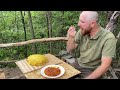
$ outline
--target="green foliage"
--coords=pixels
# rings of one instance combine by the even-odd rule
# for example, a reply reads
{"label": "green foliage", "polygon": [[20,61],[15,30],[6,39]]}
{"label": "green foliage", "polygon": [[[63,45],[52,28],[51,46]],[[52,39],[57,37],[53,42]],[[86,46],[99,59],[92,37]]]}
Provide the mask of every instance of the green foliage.
{"label": "green foliage", "polygon": [[[20,11],[0,11],[0,43],[13,43],[18,42],[25,41],[24,37],[25,38],[23,26],[21,18]],[[77,29],[77,30],[79,29],[77,25],[78,24],[80,11],[51,11],[52,15],[51,14],[52,32],[52,37],[59,37],[66,36],[67,32],[67,31],[71,25],[74,25]],[[47,22],[46,15],[46,11],[31,11],[33,27],[36,40],[38,37],[38,39],[42,38],[46,38],[48,37]],[[21,47],[16,47],[0,48],[0,60],[7,60],[5,61],[13,60],[17,60],[25,58],[25,54],[24,56],[25,50],[25,46],[19,46]],[[51,52],[50,51],[50,42],[46,42],[42,43],[36,43],[37,49],[37,53],[43,54]],[[60,50],[65,49],[66,49],[66,43],[64,42],[60,42],[61,41],[57,42],[51,42],[52,48],[52,52],[50,53],[57,55]],[[31,32],[30,30],[28,17],[28,13],[27,11],[23,11],[23,16],[24,16],[27,38],[27,40],[31,40],[32,38]],[[99,11],[99,21],[100,25],[104,27],[106,26],[107,16],[107,12],[105,11]],[[27,45],[27,54],[28,56],[32,54],[34,55],[32,45],[34,44],[31,44]],[[117,34],[119,30],[120,26],[119,24],[116,32],[115,33]],[[120,56],[118,53],[117,56],[119,55]],[[120,23],[120,18],[119,21]],[[119,44],[118,47],[119,49]]]}
{"label": "green foliage", "polygon": [[106,24],[107,26],[106,20],[107,22],[107,12],[105,11],[100,11],[98,12],[99,14],[99,22],[101,26],[105,28]]}

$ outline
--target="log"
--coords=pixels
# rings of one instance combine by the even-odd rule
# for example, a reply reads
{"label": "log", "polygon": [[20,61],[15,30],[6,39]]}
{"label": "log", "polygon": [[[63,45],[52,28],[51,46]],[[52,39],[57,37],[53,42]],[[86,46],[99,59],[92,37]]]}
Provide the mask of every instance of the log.
{"label": "log", "polygon": [[118,68],[119,69],[114,69],[115,72],[119,72],[118,71],[120,72],[120,69]]}
{"label": "log", "polygon": [[111,17],[110,20],[106,26],[106,29],[112,32],[115,30],[116,30],[118,21],[117,19],[119,18],[120,12],[120,11],[114,11],[114,12]]}
{"label": "log", "polygon": [[34,39],[22,42],[12,43],[0,44],[0,47],[7,47],[18,46],[22,46],[28,44],[39,42],[43,42],[54,41],[58,41],[62,40],[67,41],[67,37],[56,37],[54,38],[48,38],[38,39]]}
{"label": "log", "polygon": [[[114,11],[114,12],[111,17],[109,23],[106,25],[106,29],[112,32],[115,30],[116,30],[117,25],[118,21],[117,19],[118,19],[120,15],[120,11]],[[109,70],[114,79],[118,79],[118,77],[117,77],[115,72],[111,66],[109,69]],[[120,36],[120,32],[119,32],[116,38],[116,43],[117,41]]]}
{"label": "log", "polygon": [[22,74],[18,75],[20,76],[15,76],[11,78],[6,78],[9,79],[21,79],[19,78],[24,77],[25,80],[25,76]]}
{"label": "log", "polygon": [[120,31],[116,37],[118,40],[120,37]]}
{"label": "log", "polygon": [[115,73],[115,72],[111,66],[109,69],[109,70],[114,79],[118,79],[118,78]]}

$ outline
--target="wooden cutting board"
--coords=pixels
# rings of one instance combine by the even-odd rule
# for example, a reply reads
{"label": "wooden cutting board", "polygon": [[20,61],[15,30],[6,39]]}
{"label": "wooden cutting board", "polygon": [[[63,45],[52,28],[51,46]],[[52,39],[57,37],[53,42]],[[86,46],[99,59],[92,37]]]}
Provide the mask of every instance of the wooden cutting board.
{"label": "wooden cutting board", "polygon": [[[62,66],[65,70],[65,74],[64,72],[63,76],[56,78],[57,79],[68,79],[72,77],[81,73],[81,72],[70,65],[64,62],[63,62],[59,64],[58,65]],[[38,69],[38,70],[24,74],[27,79],[49,79],[45,77],[40,74],[40,69]]]}
{"label": "wooden cutting board", "polygon": [[15,62],[18,67],[19,67],[22,72],[23,74],[24,72],[24,74],[32,71],[37,70],[47,65],[55,64],[59,64],[63,62],[63,61],[51,54],[46,54],[44,55],[48,58],[48,62],[40,66],[32,66],[28,63],[26,59],[25,59]]}

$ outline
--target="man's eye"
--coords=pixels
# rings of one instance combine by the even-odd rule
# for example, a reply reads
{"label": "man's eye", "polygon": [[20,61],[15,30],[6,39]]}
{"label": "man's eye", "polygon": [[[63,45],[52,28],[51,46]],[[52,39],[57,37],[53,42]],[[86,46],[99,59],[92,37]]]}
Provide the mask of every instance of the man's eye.
{"label": "man's eye", "polygon": [[86,22],[82,21],[80,22],[84,23]]}

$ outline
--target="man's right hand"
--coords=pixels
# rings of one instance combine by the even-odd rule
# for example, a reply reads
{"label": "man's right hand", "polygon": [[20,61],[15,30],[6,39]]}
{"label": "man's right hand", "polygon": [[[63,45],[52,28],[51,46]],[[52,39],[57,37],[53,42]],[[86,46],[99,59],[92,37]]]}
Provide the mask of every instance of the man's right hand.
{"label": "man's right hand", "polygon": [[75,27],[73,26],[71,26],[67,32],[67,37],[69,38],[70,37],[74,38],[76,33]]}

